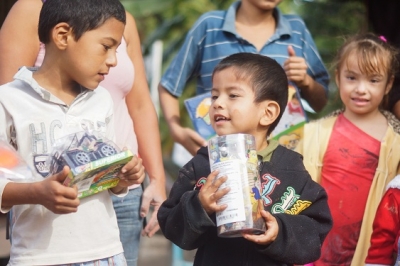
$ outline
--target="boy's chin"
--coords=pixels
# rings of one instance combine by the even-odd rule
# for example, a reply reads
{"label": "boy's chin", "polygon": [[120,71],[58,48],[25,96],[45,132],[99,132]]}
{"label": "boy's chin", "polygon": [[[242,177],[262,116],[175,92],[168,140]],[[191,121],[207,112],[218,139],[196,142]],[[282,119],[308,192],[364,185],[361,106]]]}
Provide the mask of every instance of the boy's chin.
{"label": "boy's chin", "polygon": [[229,130],[218,130],[220,131],[216,131],[216,134],[219,136],[228,135],[235,134],[239,134],[240,132]]}
{"label": "boy's chin", "polygon": [[94,83],[90,84],[87,84],[85,87],[83,84],[83,87],[89,90],[93,90],[92,91],[98,88],[100,83]]}

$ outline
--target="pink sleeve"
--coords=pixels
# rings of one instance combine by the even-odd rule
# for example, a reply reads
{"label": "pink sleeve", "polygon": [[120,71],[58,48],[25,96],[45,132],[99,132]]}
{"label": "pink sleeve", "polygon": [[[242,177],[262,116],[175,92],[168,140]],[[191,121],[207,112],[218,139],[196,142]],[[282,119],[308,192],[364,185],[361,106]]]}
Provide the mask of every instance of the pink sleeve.
{"label": "pink sleeve", "polygon": [[40,67],[42,65],[45,53],[45,45],[42,43],[40,43],[40,48],[34,65],[36,67]]}

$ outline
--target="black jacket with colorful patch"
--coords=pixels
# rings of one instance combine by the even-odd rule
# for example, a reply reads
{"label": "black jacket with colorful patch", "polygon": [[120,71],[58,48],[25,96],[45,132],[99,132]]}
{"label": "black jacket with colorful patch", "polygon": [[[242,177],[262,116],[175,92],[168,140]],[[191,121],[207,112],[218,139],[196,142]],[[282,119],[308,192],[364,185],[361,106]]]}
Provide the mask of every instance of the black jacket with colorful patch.
{"label": "black jacket with colorful patch", "polygon": [[304,167],[301,155],[279,145],[272,153],[271,161],[264,161],[259,166],[262,185],[261,197],[264,203],[264,209],[272,213],[279,225],[279,232],[275,241],[267,245],[258,245],[241,237],[235,238],[222,238],[217,236],[217,231],[215,214],[209,216],[202,207],[198,197],[202,177],[207,177],[210,173],[210,167],[207,148],[201,148],[195,157],[182,168],[171,190],[168,198],[161,206],[158,212],[158,220],[165,237],[181,248],[187,250],[197,249],[193,266],[233,266],[245,265],[249,266],[305,264],[317,260],[320,255],[322,243],[332,226],[332,220],[327,201],[327,195],[325,191],[320,185],[313,181]]}

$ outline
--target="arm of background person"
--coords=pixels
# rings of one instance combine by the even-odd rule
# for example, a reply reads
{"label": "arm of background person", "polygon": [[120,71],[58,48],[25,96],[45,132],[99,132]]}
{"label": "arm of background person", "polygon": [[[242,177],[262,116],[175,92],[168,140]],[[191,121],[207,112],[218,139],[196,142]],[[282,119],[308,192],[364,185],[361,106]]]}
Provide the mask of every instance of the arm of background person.
{"label": "arm of background person", "polygon": [[164,117],[168,125],[169,129],[174,141],[178,142],[183,146],[194,156],[198,150],[202,146],[206,146],[207,142],[195,131],[193,129],[189,128],[182,127],[180,120],[179,99],[171,94],[159,83],[158,91],[159,89],[159,94],[160,102]]}
{"label": "arm of background person", "polygon": [[[302,77],[297,76],[297,82],[295,79],[294,81],[301,91],[301,95],[317,113],[322,110],[328,101],[329,87],[329,74],[324,64],[309,30],[308,30],[303,20],[302,30],[300,27],[298,32],[301,32],[302,44],[301,54],[296,52],[288,47],[289,59],[303,58],[307,60],[304,61],[306,68],[306,72],[305,70],[296,73]],[[303,67],[297,67],[297,71],[301,69]],[[299,16],[298,20],[302,20]],[[292,77],[295,78],[296,74]]]}
{"label": "arm of background person", "polygon": [[310,76],[306,75],[305,79],[303,84],[298,86],[301,89],[302,95],[304,98],[316,112],[320,112],[324,108],[328,101],[324,87]]}
{"label": "arm of background person", "polygon": [[189,80],[197,79],[196,82],[199,82],[200,69],[202,64],[205,41],[208,30],[212,31],[208,22],[209,13],[206,13],[198,18],[186,35],[184,42],[164,73],[160,81],[158,88],[160,102],[164,117],[168,125],[170,133],[174,141],[180,144],[194,156],[201,146],[206,146],[207,142],[193,129],[182,124],[180,110],[180,98],[187,88]]}
{"label": "arm of background person", "polygon": [[38,36],[38,24],[40,11],[43,3],[39,0],[18,0],[11,9],[6,18],[0,30],[0,84],[3,84],[12,81],[14,75],[21,66],[33,66],[36,60],[39,51],[40,43]]}
{"label": "arm of background person", "polygon": [[144,167],[150,178],[150,183],[146,188],[143,195],[141,210],[141,215],[145,216],[149,210],[151,204],[154,208],[153,214],[143,232],[150,237],[159,229],[157,218],[158,209],[162,203],[166,199],[165,182],[165,175],[162,158],[160,137],[157,114],[153,103],[151,99],[148,85],[146,77],[139,36],[134,18],[127,12],[127,22],[124,34],[127,44],[127,50],[135,68],[135,77],[133,87],[126,97],[126,101],[129,113],[134,123],[134,127],[137,138],[140,157],[142,158]]}
{"label": "arm of background person", "polygon": [[313,109],[317,112],[321,111],[325,106],[328,100],[326,91],[322,84],[318,83],[314,78],[307,73],[308,66],[305,57],[298,56],[295,52],[293,47],[289,45],[288,50],[289,57],[284,63],[284,68],[286,73],[289,80],[295,83],[297,87],[301,90],[301,94],[304,99],[308,102]]}

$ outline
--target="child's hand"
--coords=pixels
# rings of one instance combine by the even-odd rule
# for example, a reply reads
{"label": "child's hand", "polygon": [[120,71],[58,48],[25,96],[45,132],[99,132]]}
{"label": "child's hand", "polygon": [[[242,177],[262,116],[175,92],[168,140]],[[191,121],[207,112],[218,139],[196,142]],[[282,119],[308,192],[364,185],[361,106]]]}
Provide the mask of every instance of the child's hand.
{"label": "child's hand", "polygon": [[296,56],[295,52],[292,46],[288,46],[288,51],[289,57],[284,63],[283,67],[288,78],[288,80],[294,82],[297,86],[301,88],[309,85],[309,77],[307,73],[307,69],[308,67],[304,58],[302,57]]}
{"label": "child's hand", "polygon": [[230,188],[226,187],[222,189],[219,189],[222,184],[228,180],[226,176],[221,177],[217,179],[218,171],[213,171],[207,178],[206,182],[201,189],[198,196],[201,204],[208,215],[217,212],[222,211],[227,208],[226,204],[221,205],[217,205],[217,201],[229,192]]}
{"label": "child's hand", "polygon": [[140,184],[144,181],[145,175],[145,170],[143,165],[142,164],[142,159],[137,157],[138,156],[133,156],[132,160],[127,163],[121,170],[118,176],[120,179],[119,183],[118,183],[117,187],[122,188],[128,187],[135,184]]}
{"label": "child's hand", "polygon": [[38,203],[42,205],[54,213],[59,214],[65,214],[73,212],[76,212],[80,202],[77,196],[78,194],[77,187],[67,187],[62,184],[65,179],[70,171],[70,170],[66,165],[62,171],[40,182],[34,183],[32,184],[34,188],[34,196],[37,197]]}
{"label": "child's hand", "polygon": [[264,219],[266,226],[267,229],[265,233],[260,235],[243,234],[243,237],[248,240],[261,245],[265,245],[269,244],[275,240],[278,234],[279,230],[278,224],[275,217],[273,216],[268,212],[262,209],[261,214]]}

